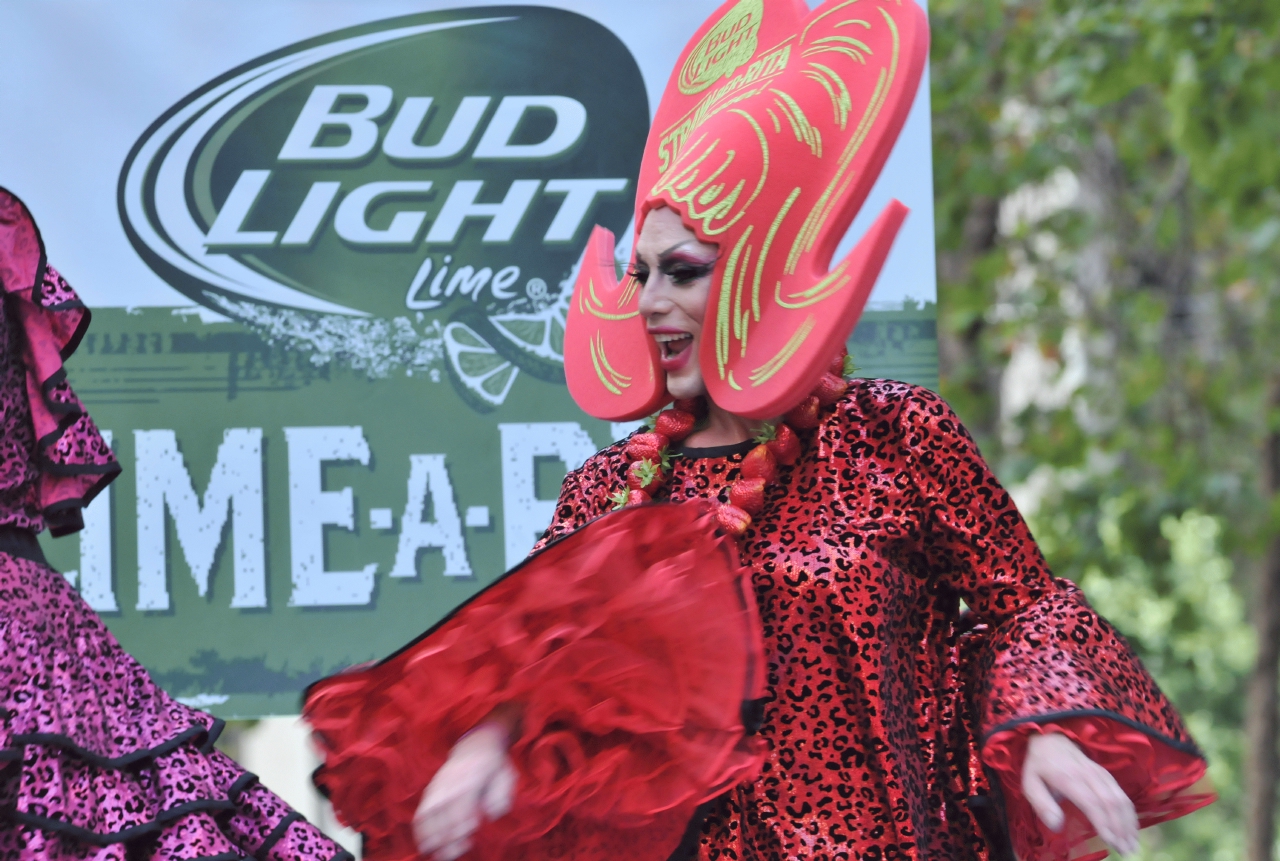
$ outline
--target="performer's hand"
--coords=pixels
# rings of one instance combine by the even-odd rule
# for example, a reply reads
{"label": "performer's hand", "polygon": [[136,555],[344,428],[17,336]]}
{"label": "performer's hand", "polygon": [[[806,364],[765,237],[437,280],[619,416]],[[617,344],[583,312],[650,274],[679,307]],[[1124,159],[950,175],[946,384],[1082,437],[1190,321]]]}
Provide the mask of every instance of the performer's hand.
{"label": "performer's hand", "polygon": [[1138,852],[1138,822],[1133,804],[1110,773],[1106,769],[1089,759],[1075,743],[1061,733],[1033,734],[1029,739],[1022,774],[1022,792],[1043,823],[1052,831],[1059,831],[1064,826],[1064,813],[1057,800],[1064,799],[1074,804],[1089,821],[1102,839],[1122,854],[1129,855]]}
{"label": "performer's hand", "polygon": [[497,819],[511,809],[517,777],[508,755],[508,732],[500,723],[486,722],[470,732],[455,745],[448,758],[427,787],[414,817],[414,834],[421,852],[440,861],[452,861],[470,850],[472,836],[484,819]]}

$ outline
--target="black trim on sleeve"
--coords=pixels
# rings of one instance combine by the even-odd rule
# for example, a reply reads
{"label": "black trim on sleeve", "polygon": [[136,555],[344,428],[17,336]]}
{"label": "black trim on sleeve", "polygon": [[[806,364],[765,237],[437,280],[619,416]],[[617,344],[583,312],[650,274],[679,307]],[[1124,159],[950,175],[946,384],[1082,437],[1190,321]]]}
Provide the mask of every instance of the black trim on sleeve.
{"label": "black trim on sleeve", "polygon": [[984,734],[982,741],[983,746],[996,734],[1014,729],[1020,725],[1029,723],[1038,725],[1078,717],[1102,717],[1117,721],[1179,751],[1202,759],[1206,758],[1201,750],[1192,742],[1186,742],[1171,738],[1135,720],[1108,710],[1098,709],[1082,709],[1056,712],[1011,720],[1000,724]]}

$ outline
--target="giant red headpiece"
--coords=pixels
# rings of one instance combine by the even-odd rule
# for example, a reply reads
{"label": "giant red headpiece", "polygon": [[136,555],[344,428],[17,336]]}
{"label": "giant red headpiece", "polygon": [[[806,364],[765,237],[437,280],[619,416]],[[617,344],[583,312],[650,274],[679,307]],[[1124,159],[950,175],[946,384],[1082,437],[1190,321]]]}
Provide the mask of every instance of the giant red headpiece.
{"label": "giant red headpiece", "polygon": [[[928,21],[915,0],[829,0],[811,13],[803,0],[729,0],[703,25],[683,52],[659,105],[640,170],[636,209],[637,232],[651,209],[671,206],[703,242],[719,245],[699,356],[703,377],[714,403],[736,414],[762,419],[784,413],[809,393],[854,327],[907,211],[892,200],[850,255],[831,269],[833,252],[865,199],[897,139],[919,85],[928,50]],[[602,419],[623,420],[647,415],[669,400],[655,345],[638,313],[639,284],[628,276],[619,284],[614,269],[614,235],[598,226],[587,244],[569,311],[565,353],[566,378],[572,395],[585,412]]]}

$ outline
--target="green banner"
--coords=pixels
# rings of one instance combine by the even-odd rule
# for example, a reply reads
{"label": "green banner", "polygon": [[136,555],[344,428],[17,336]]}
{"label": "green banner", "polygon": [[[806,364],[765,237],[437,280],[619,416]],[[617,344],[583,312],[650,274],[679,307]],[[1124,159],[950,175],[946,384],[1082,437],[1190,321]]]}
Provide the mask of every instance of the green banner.
{"label": "green banner", "polygon": [[[51,563],[69,577],[121,641],[173,695],[225,718],[297,713],[300,691],[316,678],[393,652],[522,558],[550,520],[563,474],[628,430],[586,417],[567,395],[563,367],[564,320],[578,260],[593,223],[619,235],[618,261],[628,258],[635,182],[655,97],[681,45],[716,4],[660,3],[662,14],[581,0],[550,6],[478,6],[394,15],[407,4],[378,0],[334,25],[285,25],[268,10],[237,9],[235,24],[252,53],[212,40],[225,63],[175,87],[161,79],[138,91],[111,80],[93,141],[78,136],[80,157],[63,163],[27,152],[37,187],[16,186],[43,225],[51,259],[95,308],[93,326],[68,366],[72,384],[113,443],[125,473],[86,510],[86,529],[77,537],[43,541]],[[868,311],[849,342],[860,373],[937,386],[928,176],[890,161],[888,183],[866,205],[873,215],[891,194],[907,200],[914,211]],[[120,12],[140,42],[198,56],[191,6],[144,4]],[[107,40],[82,62],[123,76],[136,52]],[[902,140],[927,149],[927,100]],[[86,190],[84,207],[60,197],[64,169]],[[38,64],[37,87],[59,92],[52,70]],[[0,139],[0,160],[9,159],[23,139]],[[93,230],[77,224],[82,210],[96,213]],[[101,218],[111,187],[115,207]]]}
{"label": "green banner", "polygon": [[[416,635],[518,560],[548,521],[564,470],[613,440],[610,425],[582,416],[563,385],[520,375],[502,405],[487,414],[477,413],[451,384],[421,375],[373,379],[336,361],[320,365],[287,345],[273,345],[243,323],[208,324],[159,308],[138,312],[100,311],[69,372],[100,426],[109,430],[126,472],[89,510],[82,537],[44,542],[52,565],[71,574],[123,643],[169,691],[225,717],[295,713],[303,686],[343,667],[384,656]],[[937,385],[933,306],[916,311],[868,312],[849,341],[861,374]]]}

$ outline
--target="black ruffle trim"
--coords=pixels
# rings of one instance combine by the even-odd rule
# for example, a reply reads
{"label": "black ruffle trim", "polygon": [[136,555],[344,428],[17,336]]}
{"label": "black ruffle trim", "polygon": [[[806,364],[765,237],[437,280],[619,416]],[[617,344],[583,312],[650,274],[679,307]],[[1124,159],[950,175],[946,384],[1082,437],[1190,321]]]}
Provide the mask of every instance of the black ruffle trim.
{"label": "black ruffle trim", "polygon": [[245,771],[232,785],[228,792],[229,799],[234,803],[239,803],[240,797],[244,791],[258,782],[258,778],[255,774]]}
{"label": "black ruffle trim", "polygon": [[1204,753],[1192,742],[1184,742],[1165,735],[1135,720],[1114,712],[1102,709],[1081,709],[1076,710],[1056,712],[1011,720],[1000,724],[984,734],[982,741],[983,745],[998,733],[1014,729],[1020,725],[1029,723],[1038,725],[1078,717],[1102,717],[1117,721],[1179,751],[1206,760]]}
{"label": "black ruffle trim", "polygon": [[42,471],[55,475],[66,476],[89,474],[115,474],[121,470],[118,462],[103,464],[81,464],[77,465],[59,464],[48,457],[45,452],[57,443],[70,427],[86,414],[83,410],[73,405],[57,403],[46,398],[46,402],[51,412],[63,414],[54,431],[37,440],[37,451]]}
{"label": "black ruffle trim", "polygon": [[[204,812],[219,813],[236,809],[244,790],[258,782],[257,775],[246,772],[232,784],[225,799],[200,799],[162,811],[151,821],[116,832],[101,834],[59,819],[21,812],[13,809],[0,809],[0,821],[6,819],[45,831],[66,835],[94,846],[105,846],[137,839],[162,830],[171,821],[193,813]],[[210,856],[204,861],[240,861],[248,856],[225,853],[217,856]],[[218,719],[217,725],[209,733],[210,738],[215,739],[225,723]],[[201,746],[200,751],[205,754],[213,749],[211,740],[207,747]],[[295,811],[292,816],[302,818]],[[278,840],[277,835],[271,846]]]}
{"label": "black ruffle trim", "polygon": [[205,812],[221,812],[235,809],[235,804],[226,799],[200,799],[162,811],[154,820],[109,834],[101,834],[62,820],[27,813],[11,809],[0,812],[0,816],[17,823],[49,832],[71,837],[81,842],[97,846],[104,846],[131,841],[159,831],[172,821],[194,813]]}
{"label": "black ruffle trim", "polygon": [[[112,758],[103,756],[74,743],[70,738],[62,734],[44,733],[15,734],[12,738],[13,743],[18,746],[39,745],[59,748],[97,767],[112,770],[122,770],[141,761],[165,755],[188,743],[195,743],[199,740],[199,752],[206,755],[212,752],[216,741],[225,727],[225,721],[216,717],[212,726],[208,729],[200,725],[193,726],[155,747]],[[0,750],[0,760],[22,760],[21,746]]]}
{"label": "black ruffle trim", "polygon": [[64,414],[73,413],[77,416],[81,414],[81,410],[74,404],[57,401],[52,398],[52,391],[67,380],[67,373],[64,366],[41,382],[41,391],[42,397],[51,413]]}
{"label": "black ruffle trim", "polygon": [[92,314],[82,301],[77,300],[45,305],[42,287],[48,268],[47,253],[39,227],[27,211],[36,235],[40,250],[40,256],[32,289],[32,300],[35,305],[48,311],[82,310],[84,313],[76,329],[59,352],[60,358],[65,362],[77,349],[89,327]]}
{"label": "black ruffle trim", "polygon": [[[163,811],[153,820],[118,832],[100,834],[62,820],[25,813],[10,809],[0,809],[0,822],[7,820],[48,832],[67,836],[95,846],[106,846],[146,837],[160,831],[169,823],[184,816],[200,812],[223,813],[237,808],[244,791],[259,781],[256,775],[246,772],[234,782],[227,794],[227,799],[208,799],[191,802]],[[258,861],[266,861],[268,855],[294,822],[307,822],[301,813],[294,811],[284,817],[252,857]],[[249,856],[233,853],[224,853],[214,856],[202,856],[192,861],[248,861]],[[354,861],[354,857],[350,852],[340,849],[329,861]]]}
{"label": "black ruffle trim", "polygon": [[[45,509],[42,514],[53,537],[62,537],[83,529],[83,518],[79,510],[87,506],[121,471],[120,463],[71,465],[57,464],[47,456],[46,451],[60,440],[68,428],[84,414],[84,410],[73,404],[59,403],[50,397],[52,389],[67,379],[65,368],[61,368],[41,383],[41,394],[47,408],[55,415],[62,415],[56,430],[37,441],[36,458],[41,471],[51,475],[66,476],[97,474],[103,476],[83,497],[73,500],[64,500]],[[46,311],[80,310],[84,311],[75,330],[59,351],[60,360],[66,362],[78,348],[89,327],[92,315],[87,307],[78,300],[46,305],[41,288],[48,268],[47,255],[42,235],[35,221],[27,210],[40,250],[40,255],[32,288],[32,303]],[[25,210],[25,205],[14,195],[14,197]]]}
{"label": "black ruffle trim", "polygon": [[[82,510],[90,504],[102,490],[119,476],[122,466],[117,462],[101,466],[108,468],[81,498],[62,500],[45,508],[41,514],[52,537],[58,538],[81,531],[84,526]],[[94,467],[80,470],[69,469],[59,474],[90,474],[97,471]]]}
{"label": "black ruffle trim", "polygon": [[266,861],[270,852],[284,835],[293,823],[306,820],[302,814],[296,811],[292,811],[283,818],[268,836],[259,849],[254,853],[254,857],[260,861]]}

